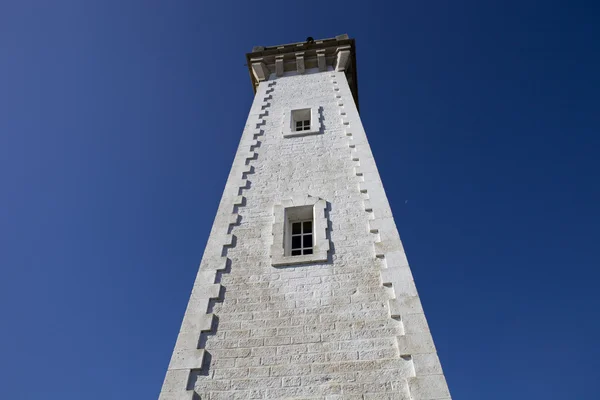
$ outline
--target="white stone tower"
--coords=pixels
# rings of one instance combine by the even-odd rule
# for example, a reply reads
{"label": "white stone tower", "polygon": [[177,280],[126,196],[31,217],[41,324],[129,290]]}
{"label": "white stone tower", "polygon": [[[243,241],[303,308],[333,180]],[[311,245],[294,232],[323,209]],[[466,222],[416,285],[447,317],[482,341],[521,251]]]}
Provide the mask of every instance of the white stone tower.
{"label": "white stone tower", "polygon": [[334,38],[270,47],[256,47],[247,56],[252,83],[256,93],[198,272],[159,400],[224,399],[359,399],[445,400],[451,399],[399,235],[359,115],[354,39],[342,34]]}

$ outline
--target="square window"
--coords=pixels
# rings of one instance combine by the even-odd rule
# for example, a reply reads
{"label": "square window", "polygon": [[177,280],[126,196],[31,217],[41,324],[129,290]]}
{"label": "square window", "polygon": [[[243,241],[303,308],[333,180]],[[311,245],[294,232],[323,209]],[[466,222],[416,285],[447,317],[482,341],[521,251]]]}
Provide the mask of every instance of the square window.
{"label": "square window", "polygon": [[282,133],[284,138],[289,138],[301,136],[314,135],[324,133],[324,127],[322,122],[320,119],[320,111],[323,107],[309,107],[303,106],[303,108],[291,106],[282,115]]}
{"label": "square window", "polygon": [[311,124],[311,111],[310,107],[305,109],[293,110],[292,113],[292,122],[296,132],[305,131],[310,130]]}

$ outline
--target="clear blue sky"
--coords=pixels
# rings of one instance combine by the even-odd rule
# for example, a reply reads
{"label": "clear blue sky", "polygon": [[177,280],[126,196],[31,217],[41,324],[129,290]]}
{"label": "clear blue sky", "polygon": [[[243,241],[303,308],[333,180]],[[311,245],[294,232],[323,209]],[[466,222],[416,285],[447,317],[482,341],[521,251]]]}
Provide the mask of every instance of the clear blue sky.
{"label": "clear blue sky", "polygon": [[4,0],[0,4],[0,398],[13,400],[41,398],[67,400],[152,399],[157,397],[202,253],[253,95],[243,55],[255,45],[271,45],[347,33],[356,38],[361,114],[406,248],[453,396],[456,400],[597,399],[600,367],[599,264],[600,14],[597,1],[346,2],[104,1],[40,1]]}

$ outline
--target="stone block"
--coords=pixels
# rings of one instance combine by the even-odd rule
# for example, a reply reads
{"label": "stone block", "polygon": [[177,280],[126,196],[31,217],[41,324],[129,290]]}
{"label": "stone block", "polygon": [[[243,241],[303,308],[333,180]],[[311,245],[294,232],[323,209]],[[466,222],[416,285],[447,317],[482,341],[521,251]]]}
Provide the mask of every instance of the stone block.
{"label": "stone block", "polygon": [[440,375],[443,373],[439,359],[436,353],[426,353],[422,354],[415,354],[411,357],[413,362],[416,376],[435,375]]}
{"label": "stone block", "polygon": [[201,369],[203,361],[205,352],[201,349],[186,349],[178,350],[176,349],[172,356],[171,362],[169,366],[169,370],[188,369]]}
{"label": "stone block", "polygon": [[406,334],[421,333],[430,332],[428,324],[424,314],[422,313],[416,313],[412,314],[403,315],[402,320]]}
{"label": "stone block", "polygon": [[417,400],[427,400],[440,399],[438,400],[450,399],[450,395],[444,376],[440,374],[440,375],[419,376],[410,378],[408,378],[408,385],[412,399]]}
{"label": "stone block", "polygon": [[401,355],[411,355],[423,353],[432,353],[436,352],[435,346],[431,337],[430,333],[420,333],[418,334],[406,334],[401,336],[397,336],[398,348]]}

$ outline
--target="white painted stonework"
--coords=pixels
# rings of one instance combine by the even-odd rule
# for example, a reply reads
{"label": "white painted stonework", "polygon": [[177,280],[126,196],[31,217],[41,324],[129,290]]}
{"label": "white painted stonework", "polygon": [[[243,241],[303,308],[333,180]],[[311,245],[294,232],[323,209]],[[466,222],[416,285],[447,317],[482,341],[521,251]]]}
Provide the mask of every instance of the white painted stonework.
{"label": "white painted stonework", "polygon": [[[345,72],[352,54],[345,49],[330,56],[316,50],[314,67],[308,57],[300,63],[296,52],[291,59],[297,67],[296,72],[286,72],[282,56],[274,57],[273,63],[265,62],[253,73],[257,83],[256,94],[210,235],[160,395],[160,400],[203,399],[360,399],[450,400],[450,396],[409,267]],[[283,210],[295,202],[315,203],[315,240],[320,240],[319,256],[289,265],[282,248]],[[320,134],[285,137],[282,133],[282,118],[299,104],[319,111]]]}

